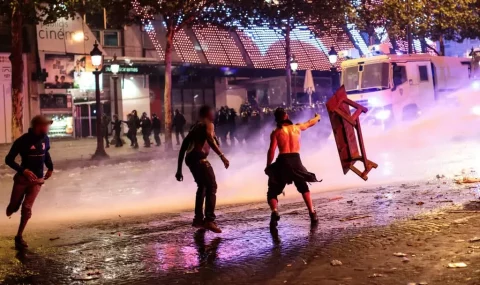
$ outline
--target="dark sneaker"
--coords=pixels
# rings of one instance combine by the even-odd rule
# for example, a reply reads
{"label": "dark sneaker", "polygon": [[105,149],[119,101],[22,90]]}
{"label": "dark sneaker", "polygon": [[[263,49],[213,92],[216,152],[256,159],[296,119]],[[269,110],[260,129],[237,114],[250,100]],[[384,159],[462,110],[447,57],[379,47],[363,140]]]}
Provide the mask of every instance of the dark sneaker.
{"label": "dark sneaker", "polygon": [[271,214],[270,227],[272,228],[276,228],[278,224],[279,219],[280,221],[280,216],[278,212],[274,211],[276,212],[272,212]]}
{"label": "dark sneaker", "polygon": [[206,221],[204,224],[204,228],[207,230],[209,230],[215,233],[222,233],[222,230],[218,227],[216,223],[212,221]]}
{"label": "dark sneaker", "polygon": [[24,241],[22,237],[20,237],[16,236],[15,239],[15,248],[18,250],[20,250],[28,248],[28,244]]}
{"label": "dark sneaker", "polygon": [[312,224],[317,224],[318,222],[318,217],[316,211],[313,213],[309,213],[310,219]]}
{"label": "dark sneaker", "polygon": [[200,229],[203,229],[204,228],[204,224],[205,224],[203,220],[194,219],[192,225],[192,227]]}

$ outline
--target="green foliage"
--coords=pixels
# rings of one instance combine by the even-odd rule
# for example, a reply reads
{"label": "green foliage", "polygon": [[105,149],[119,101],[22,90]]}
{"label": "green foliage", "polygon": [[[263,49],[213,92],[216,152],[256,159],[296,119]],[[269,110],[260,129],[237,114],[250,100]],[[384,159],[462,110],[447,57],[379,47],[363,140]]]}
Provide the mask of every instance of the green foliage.
{"label": "green foliage", "polygon": [[333,26],[337,27],[342,26],[346,23],[346,13],[351,2],[347,0],[257,0],[240,0],[236,1],[237,5],[250,10],[249,15],[254,15],[250,21],[245,21],[240,24],[244,26],[253,24],[266,25],[284,34],[287,30],[291,30],[298,26],[302,26],[306,25],[311,26],[323,31],[328,30]]}
{"label": "green foliage", "polygon": [[[107,13],[108,22],[117,25],[124,25],[139,22],[140,18],[133,11],[132,0],[4,0],[0,2],[0,17],[9,22],[14,11],[19,10],[23,18],[24,24],[36,24],[41,23],[48,24],[53,23],[62,18],[72,18],[78,14],[83,15],[94,14],[105,9]],[[156,1],[144,0],[140,0],[141,4],[147,4],[156,3]]]}
{"label": "green foliage", "polygon": [[461,41],[466,38],[475,38],[480,36],[479,0],[389,0],[378,1],[368,0],[362,0],[358,1],[354,1],[353,9],[349,15],[349,21],[357,25],[360,30],[365,31],[372,36],[375,28],[384,27],[388,33],[390,38],[406,38],[407,27],[410,26],[413,38],[420,39],[428,38],[434,41],[443,40],[450,40]]}
{"label": "green foliage", "polygon": [[357,1],[352,1],[350,9],[348,10],[347,17],[349,23],[355,25],[357,29],[366,32],[373,41],[376,33],[377,28],[386,26],[386,18],[382,16],[383,10],[383,6],[378,4],[379,0],[361,0]]}

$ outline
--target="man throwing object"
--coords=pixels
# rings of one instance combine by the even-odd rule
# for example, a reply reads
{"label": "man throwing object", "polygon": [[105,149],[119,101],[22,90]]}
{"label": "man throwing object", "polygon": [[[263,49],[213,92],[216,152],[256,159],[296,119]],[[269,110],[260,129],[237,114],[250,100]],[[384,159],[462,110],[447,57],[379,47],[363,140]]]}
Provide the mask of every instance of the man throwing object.
{"label": "man throwing object", "polygon": [[[271,137],[270,145],[267,156],[267,165],[265,172],[269,177],[267,199],[272,212],[271,216],[270,227],[275,229],[280,218],[278,211],[278,201],[277,196],[281,194],[287,184],[294,183],[297,189],[302,195],[308,209],[312,224],[316,224],[319,220],[314,209],[307,182],[319,182],[314,174],[309,172],[303,165],[300,158],[300,142],[301,132],[315,125],[321,119],[317,113],[314,118],[304,123],[298,124],[293,124],[289,119],[288,115],[283,108],[277,108],[274,114],[277,125],[276,129],[272,132]],[[275,157],[275,153],[277,146],[279,149],[279,154],[275,163],[272,163]]]}

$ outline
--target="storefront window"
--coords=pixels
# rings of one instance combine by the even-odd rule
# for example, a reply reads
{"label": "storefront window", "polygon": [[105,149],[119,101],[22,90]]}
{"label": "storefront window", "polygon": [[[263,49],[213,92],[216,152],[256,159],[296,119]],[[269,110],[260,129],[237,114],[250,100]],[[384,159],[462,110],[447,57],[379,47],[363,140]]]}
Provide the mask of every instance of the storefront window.
{"label": "storefront window", "polygon": [[71,105],[69,108],[68,105],[67,94],[40,94],[40,108],[43,109],[64,109],[71,108]]}
{"label": "storefront window", "polygon": [[104,46],[119,46],[119,33],[115,31],[104,31]]}
{"label": "storefront window", "polygon": [[51,118],[53,121],[48,134],[51,137],[66,137],[73,136],[73,118],[72,114],[47,114],[47,116]]}

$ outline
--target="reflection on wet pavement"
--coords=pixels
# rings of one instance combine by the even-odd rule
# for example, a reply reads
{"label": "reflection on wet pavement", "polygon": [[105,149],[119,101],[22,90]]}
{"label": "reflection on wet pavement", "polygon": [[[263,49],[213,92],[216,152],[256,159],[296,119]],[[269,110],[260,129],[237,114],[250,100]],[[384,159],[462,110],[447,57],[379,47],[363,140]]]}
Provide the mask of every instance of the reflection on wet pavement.
{"label": "reflection on wet pavement", "polygon": [[[324,182],[312,186],[312,191],[328,191],[348,188],[353,190],[317,193],[313,196],[320,222],[317,228],[311,229],[307,212],[299,194],[289,187],[285,198],[280,198],[281,218],[277,232],[270,232],[268,225],[270,213],[265,202],[267,179],[263,172],[265,161],[264,153],[248,153],[243,149],[230,156],[231,168],[225,171],[217,158],[211,158],[218,180],[218,222],[224,231],[221,235],[195,232],[190,226],[193,213],[183,211],[193,206],[195,183],[185,168],[185,181],[180,184],[174,180],[175,163],[170,160],[159,159],[146,162],[134,161],[105,166],[94,166],[57,171],[43,188],[34,208],[34,215],[26,237],[31,246],[29,251],[18,255],[13,248],[13,236],[18,218],[0,219],[0,284],[86,284],[125,284],[253,284],[267,281],[292,264],[308,264],[316,255],[329,255],[324,249],[336,241],[366,228],[385,226],[395,221],[412,217],[479,197],[478,186],[452,184],[454,174],[462,175],[462,169],[480,172],[480,156],[478,139],[453,140],[454,133],[445,135],[444,125],[435,137],[431,123],[421,127],[419,132],[412,133],[411,128],[364,138],[369,150],[376,150],[368,157],[381,166],[369,176],[369,181],[365,183],[353,175],[343,176],[334,143],[328,143],[321,149],[315,144],[305,147],[301,157],[307,168],[324,178]],[[8,174],[0,178],[0,205],[8,203],[12,175]],[[447,178],[435,179],[436,174],[445,174]],[[372,245],[374,241],[362,240],[363,245]]]}
{"label": "reflection on wet pavement", "polygon": [[[278,272],[293,262],[306,263],[316,255],[322,254],[323,247],[346,235],[353,234],[363,228],[386,225],[394,221],[466,201],[478,195],[476,188],[448,183],[441,180],[432,181],[321,194],[316,195],[315,201],[320,221],[318,227],[311,228],[307,212],[302,202],[290,202],[280,201],[281,218],[277,236],[268,230],[269,210],[264,203],[220,207],[218,222],[224,232],[218,236],[210,232],[194,231],[190,226],[189,213],[151,215],[82,223],[55,230],[39,230],[27,237],[32,243],[31,250],[24,255],[15,257],[10,237],[1,237],[0,261],[4,261],[0,267],[0,278],[6,284],[14,284],[19,281],[38,284],[82,284],[79,279],[91,279],[88,284],[241,284],[262,282],[274,277]],[[345,219],[359,216],[366,218],[350,220]],[[52,235],[61,239],[49,241]]]}

